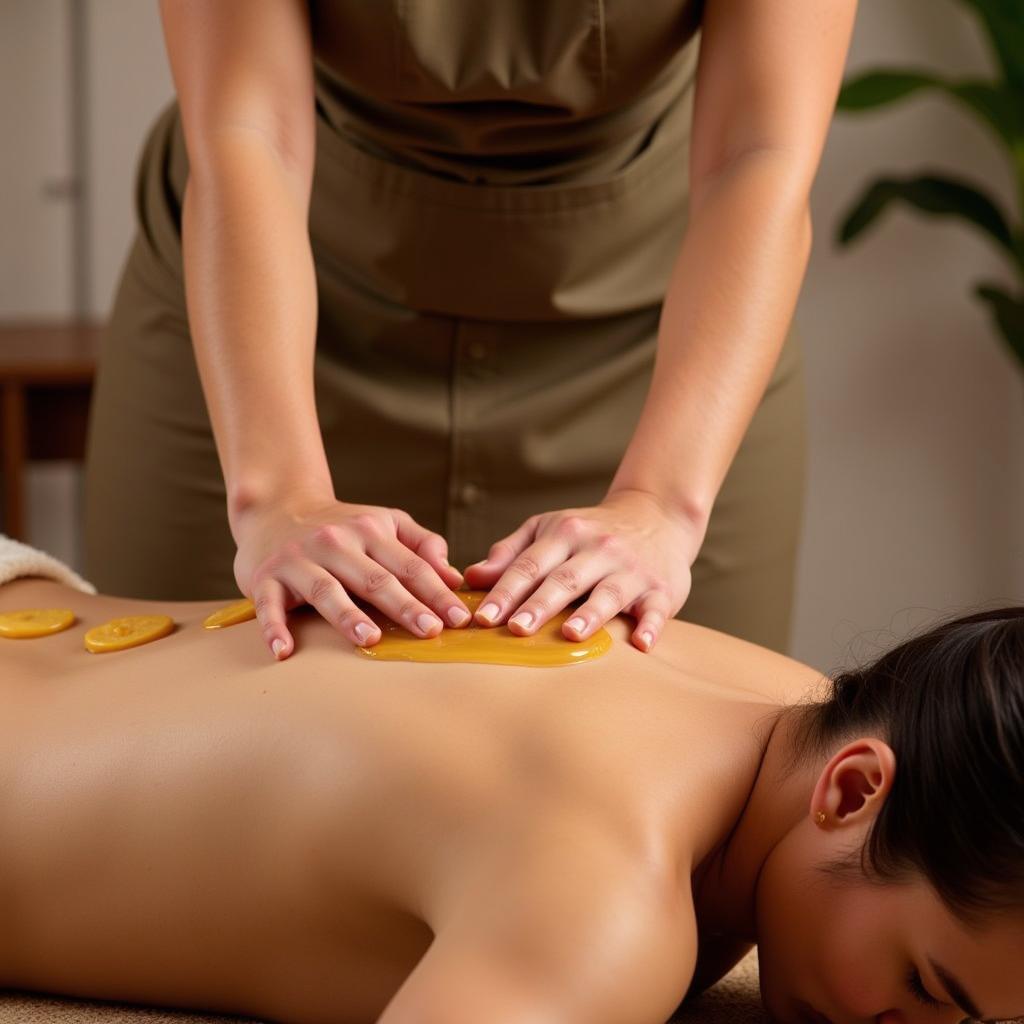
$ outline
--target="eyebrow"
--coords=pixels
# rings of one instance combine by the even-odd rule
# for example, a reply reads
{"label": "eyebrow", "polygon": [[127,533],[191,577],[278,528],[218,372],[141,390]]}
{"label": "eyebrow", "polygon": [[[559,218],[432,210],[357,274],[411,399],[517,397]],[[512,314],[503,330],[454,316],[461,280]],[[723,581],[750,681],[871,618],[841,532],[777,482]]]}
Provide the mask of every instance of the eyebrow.
{"label": "eyebrow", "polygon": [[927,959],[933,970],[945,988],[947,996],[969,1017],[975,1021],[983,1021],[986,1017],[979,1009],[964,987],[954,975],[929,956]]}

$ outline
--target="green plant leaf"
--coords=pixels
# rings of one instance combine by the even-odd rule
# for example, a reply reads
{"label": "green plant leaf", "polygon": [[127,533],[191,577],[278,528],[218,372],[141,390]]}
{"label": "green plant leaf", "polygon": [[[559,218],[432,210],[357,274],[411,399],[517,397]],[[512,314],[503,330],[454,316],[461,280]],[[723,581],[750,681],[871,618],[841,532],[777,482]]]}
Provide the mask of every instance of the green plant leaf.
{"label": "green plant leaf", "polygon": [[991,125],[1006,144],[1012,149],[1024,142],[1024,91],[1018,91],[1007,85],[998,85],[978,80],[967,80],[952,84],[947,88],[951,94],[978,114]]}
{"label": "green plant leaf", "polygon": [[983,283],[975,286],[975,293],[989,304],[1001,333],[1012,354],[1024,365],[1024,296],[1014,297],[1010,295],[997,285]]}
{"label": "green plant leaf", "polygon": [[1020,0],[962,0],[966,5],[974,10],[981,19],[1006,80],[1018,92],[1024,91],[1024,14]]}
{"label": "green plant leaf", "polygon": [[1012,234],[1006,219],[996,204],[979,189],[960,181],[929,175],[905,179],[883,178],[872,182],[845,213],[837,237],[839,244],[847,244],[877,218],[891,202],[901,201],[929,214],[961,217],[972,223],[992,238],[1017,261],[1017,254]]}
{"label": "green plant leaf", "polygon": [[954,82],[924,72],[875,70],[852,79],[843,85],[837,101],[837,109],[846,112],[861,111],[896,102],[920,90],[931,89],[942,91],[966,106],[989,124],[1005,144],[1012,150],[1014,146],[1024,144],[1024,91],[1018,92],[1008,85],[973,79]]}
{"label": "green plant leaf", "polygon": [[887,70],[877,70],[868,72],[844,82],[837,99],[837,109],[845,111],[858,111],[892,103],[922,88],[940,86],[945,84],[931,74],[909,71]]}

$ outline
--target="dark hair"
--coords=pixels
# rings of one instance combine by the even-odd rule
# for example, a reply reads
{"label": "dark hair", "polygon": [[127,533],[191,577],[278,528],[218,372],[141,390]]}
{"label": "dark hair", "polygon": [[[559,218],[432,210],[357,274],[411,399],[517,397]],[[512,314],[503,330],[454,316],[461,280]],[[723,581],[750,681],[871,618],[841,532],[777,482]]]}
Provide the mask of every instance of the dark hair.
{"label": "dark hair", "polygon": [[949,909],[968,926],[981,923],[986,914],[1024,908],[1024,607],[1011,607],[952,619],[904,642],[865,667],[838,675],[827,702],[796,708],[794,764],[835,752],[836,741],[876,734],[892,747],[897,760],[893,786],[862,849],[825,869],[834,876],[857,876],[881,883],[905,880],[916,871],[923,874]]}

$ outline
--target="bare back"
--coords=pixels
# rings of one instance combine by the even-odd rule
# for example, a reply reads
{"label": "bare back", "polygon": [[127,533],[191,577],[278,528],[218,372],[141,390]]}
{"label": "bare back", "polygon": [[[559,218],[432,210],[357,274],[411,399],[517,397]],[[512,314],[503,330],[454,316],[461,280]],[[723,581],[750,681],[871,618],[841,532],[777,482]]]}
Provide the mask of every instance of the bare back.
{"label": "bare back", "polygon": [[[642,885],[684,893],[691,872],[722,838],[741,811],[763,753],[762,723],[775,707],[812,691],[820,674],[789,659],[696,626],[671,621],[654,652],[644,655],[628,645],[628,618],[608,624],[616,644],[604,658],[561,668],[379,662],[361,656],[318,615],[293,612],[297,652],[284,663],[269,660],[253,622],[211,633],[200,622],[219,602],[159,603],[83,595],[47,581],[21,580],[0,589],[0,609],[60,604],[76,609],[79,626],[42,641],[4,641],[0,730],[0,901],[11,911],[8,948],[0,947],[0,985],[311,1021],[376,1018],[447,922],[498,913],[502,898],[526,900],[538,866],[556,870],[563,886]],[[82,649],[82,630],[116,615],[159,610],[176,618],[176,633],[153,644],[118,654],[90,655]],[[551,942],[563,941],[566,924],[550,916]],[[585,863],[610,865],[588,879]]]}

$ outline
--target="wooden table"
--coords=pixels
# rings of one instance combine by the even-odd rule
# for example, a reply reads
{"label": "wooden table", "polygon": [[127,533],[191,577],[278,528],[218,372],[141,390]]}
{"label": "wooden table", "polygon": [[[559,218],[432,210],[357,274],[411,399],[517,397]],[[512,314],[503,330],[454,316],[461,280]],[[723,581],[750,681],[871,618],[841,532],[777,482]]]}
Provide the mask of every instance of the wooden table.
{"label": "wooden table", "polygon": [[3,480],[3,532],[17,539],[26,539],[26,516],[24,481],[26,464],[32,460],[84,458],[88,412],[102,328],[99,324],[58,322],[19,323],[0,323],[0,470]]}

